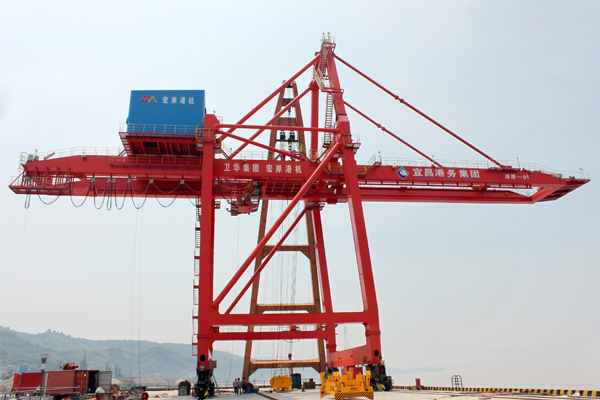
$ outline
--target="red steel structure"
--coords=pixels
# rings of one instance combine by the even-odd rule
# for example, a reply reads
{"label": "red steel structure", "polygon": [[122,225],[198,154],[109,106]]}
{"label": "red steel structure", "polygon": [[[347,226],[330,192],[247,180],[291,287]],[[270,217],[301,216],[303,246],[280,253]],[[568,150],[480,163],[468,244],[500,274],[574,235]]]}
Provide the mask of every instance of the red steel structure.
{"label": "red steel structure", "polygon": [[[198,309],[194,316],[198,382],[196,388],[198,397],[211,392],[213,342],[220,340],[274,340],[321,339],[325,341],[327,368],[369,368],[382,364],[379,315],[362,202],[443,202],[529,204],[557,199],[588,182],[587,176],[568,176],[500,163],[470,144],[334,54],[335,44],[330,36],[323,38],[320,51],[302,68],[282,84],[236,124],[224,124],[214,115],[206,115],[204,127],[195,135],[155,134],[122,131],[121,136],[125,150],[119,155],[79,155],[60,157],[52,154],[42,158],[32,155],[22,161],[23,173],[9,186],[15,193],[30,196],[34,194],[101,198],[118,206],[117,198],[173,198],[179,196],[197,199],[197,215],[194,296]],[[320,310],[311,312],[232,313],[233,308],[252,285],[293,228],[307,212],[312,220],[321,298]],[[448,164],[432,159],[346,102],[338,74],[337,60],[489,160],[486,164]],[[222,290],[215,292],[214,280],[215,211],[223,197],[229,201],[232,216],[257,211],[260,200],[288,200],[289,204]],[[333,309],[321,214],[324,206],[347,202],[353,237],[363,310],[338,313]],[[352,133],[347,111],[348,107],[422,156],[425,161],[390,164],[375,156],[367,165],[359,165],[354,157],[361,144]],[[293,131],[306,133],[310,143],[310,148],[290,151],[278,149],[255,140],[265,130],[290,130],[289,126],[272,125],[276,120],[309,93],[311,101],[310,126],[295,126]],[[311,67],[313,76],[308,87],[263,125],[245,124],[253,115]],[[351,323],[365,326],[365,345],[338,351],[334,327]],[[300,202],[305,203],[304,210],[277,244],[267,246],[291,211]],[[248,144],[274,153],[274,158],[257,160],[241,157],[240,153]],[[247,282],[239,281],[266,246],[270,250]],[[319,126],[319,105],[320,93],[326,97],[324,126]],[[242,142],[241,146],[229,154],[222,145],[223,140]],[[242,128],[256,131],[248,138],[233,133]],[[231,291],[237,283],[243,283],[243,289],[236,294]],[[231,327],[255,327],[240,331]]]}
{"label": "red steel structure", "polygon": [[[277,311],[298,312],[321,312],[321,299],[319,279],[316,256],[315,235],[311,210],[303,209],[302,215],[297,218],[304,219],[306,230],[306,244],[279,244],[277,252],[303,256],[308,260],[311,291],[311,296],[303,302],[297,302],[293,294],[290,299],[269,302],[265,299],[259,301],[260,288],[266,286],[259,273],[252,284],[249,313],[254,314]],[[289,131],[270,130],[269,146],[274,148],[278,146],[288,150],[299,150],[306,149],[306,139],[303,131],[295,132],[295,127],[304,125],[299,101],[295,105],[282,115],[280,111],[298,96],[297,83],[293,82],[280,92],[275,106],[275,115],[280,115],[277,120],[273,121],[275,125],[288,127]],[[242,376],[249,378],[257,369],[286,370],[293,371],[294,368],[302,368],[311,367],[320,373],[326,371],[326,365],[325,344],[323,339],[316,339],[316,358],[304,359],[292,358],[292,349],[290,343],[288,358],[277,356],[267,359],[259,352],[260,359],[252,359],[253,342],[249,340],[246,343]],[[266,232],[270,201],[263,198],[260,207],[260,220],[258,230],[258,241],[262,240]],[[260,270],[263,262],[270,262],[274,270],[271,251],[274,245],[266,245],[258,254],[254,263],[254,271]],[[275,160],[275,154],[272,150],[267,153],[267,160]],[[295,264],[292,268],[297,267],[297,259],[288,264]],[[293,282],[291,290],[294,294],[295,282]],[[248,326],[249,331],[255,330],[253,326]],[[301,220],[297,226],[302,225]],[[289,229],[286,233],[291,233]]]}

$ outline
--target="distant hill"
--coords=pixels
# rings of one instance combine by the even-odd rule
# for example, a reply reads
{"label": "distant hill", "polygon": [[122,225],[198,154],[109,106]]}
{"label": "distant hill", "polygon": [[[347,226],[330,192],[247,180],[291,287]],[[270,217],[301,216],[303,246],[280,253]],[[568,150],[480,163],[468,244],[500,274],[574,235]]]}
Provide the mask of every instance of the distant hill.
{"label": "distant hill", "polygon": [[[63,333],[50,330],[37,334],[19,332],[0,326],[0,366],[13,366],[18,370],[21,365],[28,364],[31,370],[40,370],[40,353],[48,353],[47,370],[56,370],[65,363],[72,362],[78,364],[80,368],[94,369],[105,370],[107,365],[113,372],[114,378],[156,375],[168,379],[195,379],[194,367],[196,363],[191,344],[159,343],[144,341],[110,340],[91,340],[72,337]],[[224,352],[216,351],[214,356],[219,367],[214,371],[218,382],[226,382],[241,374],[243,363],[242,357]]]}
{"label": "distant hill", "polygon": [[0,326],[0,365],[5,366],[12,365],[31,364],[35,365],[40,363],[40,354],[47,351],[46,349],[23,338],[18,333]]}

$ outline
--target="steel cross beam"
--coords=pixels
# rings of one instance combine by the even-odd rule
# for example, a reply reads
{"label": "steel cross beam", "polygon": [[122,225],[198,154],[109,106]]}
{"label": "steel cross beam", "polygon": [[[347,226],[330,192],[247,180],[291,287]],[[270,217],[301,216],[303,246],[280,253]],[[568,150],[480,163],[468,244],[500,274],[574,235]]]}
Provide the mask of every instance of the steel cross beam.
{"label": "steel cross beam", "polygon": [[302,186],[296,195],[292,200],[288,206],[283,212],[252,253],[248,257],[230,281],[214,301],[212,306],[218,307],[221,302],[230,291],[257,255],[267,243],[285,219],[309,189],[318,176],[328,164],[341,146],[341,143],[338,142],[329,149],[327,155],[324,159]]}
{"label": "steel cross beam", "polygon": [[[307,89],[291,101],[285,106],[277,113],[275,115],[272,119],[268,121],[265,125],[269,126],[275,121],[277,121],[283,114],[289,110],[299,102],[308,92],[311,88],[307,88]],[[252,141],[258,137],[261,133],[268,129],[277,129],[272,127],[268,128],[266,126],[261,128],[248,139]],[[244,144],[234,151],[230,157],[230,158],[234,158],[238,154],[245,148],[246,144]]]}
{"label": "steel cross beam", "polygon": [[[241,119],[239,120],[237,124],[242,124],[258,111],[279,93],[283,89],[293,82],[308,69],[312,66],[318,61],[319,55],[317,55],[290,78],[284,82],[260,103],[255,107],[246,115]],[[240,149],[236,150],[233,154],[238,154],[244,146],[243,145]],[[233,127],[227,132],[231,133],[237,128]]]}
{"label": "steel cross beam", "polygon": [[224,314],[229,314],[231,311],[243,296],[249,288],[255,281],[265,267],[279,249],[283,243],[289,235],[295,228],[300,221],[304,216],[307,210],[305,207],[282,236],[280,240],[277,243],[271,250],[267,256],[261,264],[256,270],[249,280],[239,293]]}
{"label": "steel cross beam", "polygon": [[[358,176],[362,201],[401,202],[427,201],[432,202],[517,203],[528,204],[556,199],[589,182],[587,177],[564,176],[525,168],[474,168],[466,166],[444,167],[387,163],[379,165],[357,165],[354,174]],[[202,158],[147,156],[93,156],[89,155],[54,158],[25,162],[23,173],[8,186],[17,194],[80,197],[98,199],[110,197],[154,198],[197,197],[201,194],[204,174]],[[233,191],[241,189],[249,182],[260,183],[262,199],[293,199],[301,185],[315,171],[316,163],[308,160],[295,161],[214,159],[213,176],[217,183],[210,188],[216,198],[231,198]],[[310,190],[303,199],[312,202],[343,203],[348,201],[342,166],[334,162],[327,166],[315,181],[315,188]],[[242,170],[244,163],[257,168],[258,172]],[[538,189],[534,194],[518,193],[523,189]],[[281,174],[274,171],[278,164],[283,169]],[[268,165],[273,168],[273,172],[265,172]],[[290,168],[292,173],[285,173],[285,168]],[[225,188],[219,182],[229,182]],[[239,171],[233,170],[237,164]]]}

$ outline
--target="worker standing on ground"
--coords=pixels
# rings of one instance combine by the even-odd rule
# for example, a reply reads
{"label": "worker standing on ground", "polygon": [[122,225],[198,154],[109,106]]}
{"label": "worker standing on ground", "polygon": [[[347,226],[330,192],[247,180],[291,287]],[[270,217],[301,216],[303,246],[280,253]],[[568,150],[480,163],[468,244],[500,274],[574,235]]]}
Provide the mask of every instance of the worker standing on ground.
{"label": "worker standing on ground", "polygon": [[237,393],[238,395],[242,395],[243,394],[242,391],[242,382],[238,377],[237,379],[237,388],[238,392]]}
{"label": "worker standing on ground", "polygon": [[97,400],[101,400],[102,394],[105,393],[105,390],[101,387],[99,385],[95,392],[96,398]]}
{"label": "worker standing on ground", "polygon": [[238,395],[238,380],[236,377],[233,382],[234,394],[237,395]]}

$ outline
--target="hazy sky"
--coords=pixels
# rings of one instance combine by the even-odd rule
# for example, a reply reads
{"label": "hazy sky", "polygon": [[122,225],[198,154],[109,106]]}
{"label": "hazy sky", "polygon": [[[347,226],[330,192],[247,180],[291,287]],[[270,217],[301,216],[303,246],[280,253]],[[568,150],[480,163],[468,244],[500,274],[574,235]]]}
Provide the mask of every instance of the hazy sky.
{"label": "hazy sky", "polygon": [[[426,385],[449,385],[452,374],[461,374],[466,386],[535,387],[600,389],[600,275],[599,190],[595,180],[600,176],[600,1],[561,2],[257,1],[3,1],[0,14],[1,254],[0,325],[31,333],[52,329],[89,339],[129,339],[189,343],[191,338],[194,226],[194,208],[186,198],[165,209],[151,198],[139,212],[129,201],[122,210],[96,210],[91,199],[77,209],[67,196],[47,207],[35,196],[27,210],[24,198],[7,189],[12,177],[17,175],[20,153],[82,147],[119,147],[118,129],[127,117],[130,90],[148,89],[205,89],[207,108],[233,124],[319,51],[322,32],[331,32],[337,43],[336,53],[495,158],[538,164],[561,171],[586,170],[593,182],[557,201],[533,205],[366,204],[365,210],[380,310],[384,359],[390,367],[405,370],[428,368],[442,371],[396,374],[396,384],[413,384],[416,376]],[[482,160],[480,156],[459,144],[339,65],[346,100],[436,159]],[[325,236],[336,311],[360,308],[347,207],[340,205],[324,208]],[[231,218],[224,206],[217,212],[216,285],[219,291],[256,242],[258,214]],[[350,112],[353,133],[362,136],[357,159],[364,164],[376,152],[393,159],[415,155]],[[357,345],[363,340],[360,330],[352,327],[339,331],[338,344]],[[289,261],[281,260],[272,281],[289,279]],[[227,342],[216,348],[242,354],[243,344]],[[308,292],[301,284],[307,272],[298,266],[298,299]],[[294,353],[310,353],[311,345],[297,343]],[[266,122],[274,107],[269,105],[257,122]],[[298,80],[300,89],[306,88],[310,74]],[[301,103],[307,120],[310,104]],[[265,354],[274,349],[272,344],[261,347]]]}

